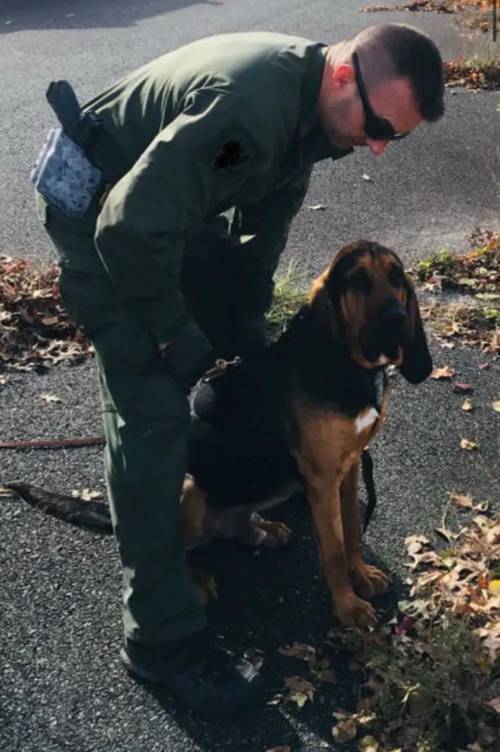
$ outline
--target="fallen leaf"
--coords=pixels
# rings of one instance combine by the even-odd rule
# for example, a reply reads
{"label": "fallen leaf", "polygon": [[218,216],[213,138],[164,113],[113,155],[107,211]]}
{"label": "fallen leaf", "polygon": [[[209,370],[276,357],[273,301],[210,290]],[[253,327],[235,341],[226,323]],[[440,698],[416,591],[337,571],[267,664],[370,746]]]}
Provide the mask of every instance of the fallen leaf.
{"label": "fallen leaf", "polygon": [[290,646],[278,649],[278,653],[283,655],[297,658],[301,660],[309,661],[316,658],[316,649],[312,646],[302,643],[295,642]]}
{"label": "fallen leaf", "polygon": [[477,449],[478,449],[478,447],[476,443],[467,439],[463,438],[460,443],[460,447],[465,450],[471,451]]}
{"label": "fallen leaf", "polygon": [[342,743],[350,741],[356,737],[357,731],[357,727],[355,722],[351,719],[347,719],[339,722],[336,726],[332,727],[332,735],[337,742]]}
{"label": "fallen leaf", "polygon": [[283,702],[293,702],[301,709],[308,700],[312,702],[314,698],[315,687],[307,680],[298,676],[285,678],[285,684],[290,692]]}
{"label": "fallen leaf", "polygon": [[442,560],[435,551],[428,551],[421,554],[410,554],[413,560],[414,561],[404,564],[413,571],[414,570],[423,564],[427,564],[434,565],[438,567],[442,566],[443,564]]}
{"label": "fallen leaf", "polygon": [[377,715],[373,713],[369,714],[362,713],[356,716],[356,722],[357,724],[367,728],[371,726],[377,719]]}
{"label": "fallen leaf", "polygon": [[54,395],[48,393],[44,393],[39,395],[40,398],[48,403],[62,403],[62,400],[58,397]]}
{"label": "fallen leaf", "polygon": [[487,703],[487,705],[493,708],[496,712],[500,714],[500,696],[499,698],[495,698]]}
{"label": "fallen leaf", "polygon": [[486,363],[479,364],[479,369],[484,370],[489,369],[490,365],[488,362],[484,362]]}
{"label": "fallen leaf", "polygon": [[473,499],[471,496],[458,494],[454,492],[448,492],[449,498],[456,508],[473,509]]}
{"label": "fallen leaf", "polygon": [[422,535],[413,535],[405,538],[405,544],[407,553],[412,554],[418,553],[425,545],[429,544],[429,540],[426,536]]}
{"label": "fallen leaf", "polygon": [[488,592],[492,594],[493,595],[500,595],[500,579],[494,579],[489,582],[488,587]]}
{"label": "fallen leaf", "polygon": [[435,532],[437,533],[449,542],[456,540],[457,535],[448,529],[449,528],[442,527],[438,528],[435,528]]}
{"label": "fallen leaf", "polygon": [[431,378],[438,380],[441,379],[446,379],[451,378],[456,374],[455,369],[447,366],[442,367],[434,369],[431,374]]}
{"label": "fallen leaf", "polygon": [[490,506],[489,502],[488,501],[484,501],[479,503],[472,508],[476,511],[478,511],[484,513],[488,511]]}
{"label": "fallen leaf", "polygon": [[466,383],[454,382],[452,387],[454,392],[457,393],[470,393],[474,391],[474,389],[471,385]]}
{"label": "fallen leaf", "polygon": [[71,496],[75,498],[79,498],[85,501],[93,501],[91,500],[102,498],[102,493],[98,491],[93,491],[88,488],[85,488],[81,490],[75,489],[71,491]]}
{"label": "fallen leaf", "polygon": [[474,406],[471,400],[467,399],[466,399],[463,404],[462,406],[462,410],[466,412],[470,412],[474,410]]}
{"label": "fallen leaf", "polygon": [[361,752],[378,752],[379,748],[379,743],[373,736],[369,735],[364,737],[359,741],[358,745],[358,749]]}

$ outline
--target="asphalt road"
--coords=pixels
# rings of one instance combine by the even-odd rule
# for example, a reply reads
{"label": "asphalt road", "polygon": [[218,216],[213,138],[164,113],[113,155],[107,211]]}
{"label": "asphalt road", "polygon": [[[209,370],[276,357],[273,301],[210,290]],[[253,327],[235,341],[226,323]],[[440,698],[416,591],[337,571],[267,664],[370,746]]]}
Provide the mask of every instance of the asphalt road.
{"label": "asphalt road", "polygon": [[[112,539],[74,529],[41,515],[21,503],[0,497],[0,748],[8,752],[262,752],[279,745],[289,745],[292,752],[331,750],[332,712],[346,702],[353,685],[352,674],[334,658],[339,681],[303,710],[273,707],[238,721],[212,722],[178,710],[165,694],[134,685],[123,673],[118,660],[120,630],[118,561]],[[431,14],[360,14],[357,1],[309,2],[303,0],[204,2],[145,0],[0,2],[0,199],[3,217],[0,233],[0,253],[47,261],[51,254],[34,216],[28,172],[51,120],[43,95],[50,78],[70,78],[83,101],[122,73],[175,46],[207,34],[244,29],[271,29],[336,41],[371,23],[388,19],[412,23],[432,33],[447,57],[489,50],[486,40],[461,36],[448,17]],[[309,276],[321,269],[342,242],[365,236],[395,247],[408,265],[429,251],[444,246],[462,248],[475,225],[500,229],[498,206],[499,142],[498,95],[461,92],[448,96],[446,119],[417,133],[376,160],[362,150],[334,166],[318,165],[305,207],[296,221],[284,261],[296,257]],[[415,389],[397,380],[386,426],[374,449],[380,505],[366,540],[373,557],[393,574],[394,590],[380,606],[382,613],[394,603],[404,586],[403,539],[416,531],[432,534],[452,489],[498,503],[499,417],[489,406],[499,395],[498,363],[479,370],[485,356],[469,350],[442,351],[432,342],[436,365],[454,365],[461,380],[474,384],[475,412],[467,415],[448,384],[430,381]],[[284,677],[304,672],[302,665],[277,653],[279,647],[296,640],[320,645],[330,625],[327,597],[318,575],[309,521],[304,504],[298,498],[273,515],[288,522],[297,534],[287,550],[254,554],[229,545],[215,546],[202,558],[219,579],[222,600],[211,608],[211,621],[230,649],[257,647],[266,653],[265,671],[270,693],[281,690]],[[79,366],[54,368],[45,375],[15,374],[0,391],[0,424],[3,439],[94,435],[102,432],[93,364]],[[17,478],[65,492],[86,487],[103,490],[102,459],[99,448],[68,451],[0,452],[0,481]],[[477,441],[480,451],[467,454],[458,448],[461,437]],[[47,404],[39,398],[45,391],[61,397],[61,404]],[[312,212],[306,204],[326,204],[325,212]]]}
{"label": "asphalt road", "polygon": [[[51,79],[68,78],[83,102],[117,78],[155,56],[204,35],[239,30],[278,30],[332,42],[347,37],[369,24],[390,20],[410,22],[432,34],[447,59],[462,54],[491,55],[492,45],[485,36],[471,39],[458,33],[449,17],[428,13],[366,14],[358,12],[364,0],[313,1],[297,0],[232,0],[228,2],[192,2],[188,0],[86,0],[0,0],[0,65],[2,85],[0,99],[0,205],[2,209],[0,253],[43,260],[51,259],[51,251],[34,213],[29,171],[54,120],[43,94]],[[413,138],[389,149],[383,158],[376,159],[363,149],[332,167],[326,163],[317,168],[310,192],[311,204],[320,202],[329,206],[325,213],[302,212],[295,225],[288,252],[308,260],[316,269],[341,242],[364,236],[392,245],[408,257],[420,255],[439,246],[462,247],[472,225],[499,226],[498,199],[498,177],[500,170],[500,146],[496,108],[500,97],[461,91],[448,99],[448,117],[438,124],[423,128]],[[370,184],[361,178],[365,172],[374,179]]]}

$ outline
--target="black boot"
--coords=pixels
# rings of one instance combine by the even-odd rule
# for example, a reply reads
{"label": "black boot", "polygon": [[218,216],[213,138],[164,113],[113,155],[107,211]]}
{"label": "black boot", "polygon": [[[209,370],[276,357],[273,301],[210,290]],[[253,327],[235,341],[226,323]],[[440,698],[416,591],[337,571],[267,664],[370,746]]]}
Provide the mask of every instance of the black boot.
{"label": "black boot", "polygon": [[227,715],[240,712],[257,704],[263,700],[263,679],[250,663],[243,660],[238,662],[216,645],[207,629],[178,640],[160,644],[142,643],[126,639],[120,654],[122,660],[129,674],[137,680],[164,685],[173,696],[191,709],[211,715]]}

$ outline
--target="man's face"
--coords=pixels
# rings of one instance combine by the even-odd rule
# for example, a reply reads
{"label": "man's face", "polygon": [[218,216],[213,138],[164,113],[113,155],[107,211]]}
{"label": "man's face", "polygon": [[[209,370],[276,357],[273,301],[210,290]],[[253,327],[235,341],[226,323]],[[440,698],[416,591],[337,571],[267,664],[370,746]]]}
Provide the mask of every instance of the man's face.
{"label": "man's face", "polygon": [[[383,153],[390,140],[370,138],[365,132],[365,114],[353,67],[347,64],[342,64],[335,69],[329,87],[323,90],[320,97],[320,115],[323,126],[329,138],[335,146],[342,148],[357,146],[366,146],[377,156]],[[394,78],[371,87],[367,92],[372,111],[379,117],[388,120],[396,133],[410,133],[423,121],[415,104],[409,80],[402,78]]]}

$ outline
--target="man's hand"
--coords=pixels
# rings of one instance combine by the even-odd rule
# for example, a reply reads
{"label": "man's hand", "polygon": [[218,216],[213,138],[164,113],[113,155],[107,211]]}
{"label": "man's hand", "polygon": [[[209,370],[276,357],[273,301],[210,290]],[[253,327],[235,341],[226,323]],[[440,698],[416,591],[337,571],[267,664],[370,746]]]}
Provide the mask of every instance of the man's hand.
{"label": "man's hand", "polygon": [[175,380],[186,390],[190,389],[196,382],[213,364],[215,356],[211,344],[195,322],[191,319],[181,330],[173,341],[161,343],[158,345],[161,356],[165,362],[169,371]]}

